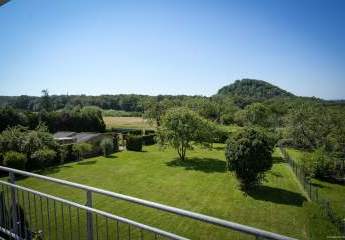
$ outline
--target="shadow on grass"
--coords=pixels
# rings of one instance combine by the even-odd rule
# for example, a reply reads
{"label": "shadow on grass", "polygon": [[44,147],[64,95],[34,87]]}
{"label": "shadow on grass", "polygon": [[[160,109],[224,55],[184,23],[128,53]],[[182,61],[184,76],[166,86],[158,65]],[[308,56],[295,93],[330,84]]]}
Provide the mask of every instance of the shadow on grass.
{"label": "shadow on grass", "polygon": [[186,169],[184,170],[190,170],[201,171],[206,173],[219,172],[225,172],[226,170],[226,165],[225,161],[222,161],[218,159],[210,158],[200,158],[196,157],[194,158],[189,158],[186,160],[182,161],[178,159],[173,160],[167,163],[166,162],[167,166],[174,167],[182,167]]}
{"label": "shadow on grass", "polygon": [[308,200],[302,195],[303,194],[297,193],[283,189],[275,188],[267,186],[260,186],[256,189],[254,189],[248,192],[247,194],[257,200],[268,201],[273,203],[289,205],[298,206],[302,206],[304,202]]}
{"label": "shadow on grass", "polygon": [[280,157],[273,156],[272,158],[273,160],[273,164],[284,163],[285,161]]}
{"label": "shadow on grass", "polygon": [[281,178],[282,177],[284,176],[281,174],[282,173],[270,171],[269,174],[273,175],[273,176]]}
{"label": "shadow on grass", "polygon": [[92,165],[96,163],[98,161],[96,160],[91,160],[87,161],[82,161],[77,163],[77,165]]}

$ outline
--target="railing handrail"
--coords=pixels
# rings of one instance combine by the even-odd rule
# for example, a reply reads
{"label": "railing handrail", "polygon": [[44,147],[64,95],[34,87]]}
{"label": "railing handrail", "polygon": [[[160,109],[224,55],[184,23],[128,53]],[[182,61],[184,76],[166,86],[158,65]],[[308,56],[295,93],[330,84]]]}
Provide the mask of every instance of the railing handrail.
{"label": "railing handrail", "polygon": [[153,227],[122,217],[113,214],[97,209],[86,206],[58,197],[48,194],[40,192],[36,190],[30,189],[29,188],[10,183],[0,180],[0,183],[5,185],[19,189],[40,196],[66,204],[81,209],[83,209],[90,212],[101,215],[110,219],[111,219],[124,223],[135,226],[142,229],[155,233],[159,235],[164,236],[170,239],[183,240],[188,240],[188,239],[169,232]]}
{"label": "railing handrail", "polygon": [[295,240],[295,238],[285,236],[275,233],[240,224],[225,220],[186,210],[181,209],[166,205],[129,196],[89,186],[64,180],[54,178],[11,168],[0,166],[0,170],[13,173],[31,177],[37,178],[64,185],[84,190],[122,200],[138,204],[171,213],[190,218],[211,224],[219,226],[237,231],[248,234],[269,239],[282,240]]}

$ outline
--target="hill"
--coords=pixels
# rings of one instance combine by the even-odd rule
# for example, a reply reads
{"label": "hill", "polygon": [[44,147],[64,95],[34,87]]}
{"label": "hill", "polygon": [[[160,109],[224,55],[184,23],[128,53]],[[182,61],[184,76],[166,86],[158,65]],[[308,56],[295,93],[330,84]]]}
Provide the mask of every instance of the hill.
{"label": "hill", "polygon": [[218,91],[217,95],[223,95],[236,96],[252,98],[259,99],[267,99],[275,97],[291,97],[296,96],[291,93],[269,83],[261,80],[249,79],[243,79],[241,80],[237,80],[233,83],[229,85],[223,87]]}

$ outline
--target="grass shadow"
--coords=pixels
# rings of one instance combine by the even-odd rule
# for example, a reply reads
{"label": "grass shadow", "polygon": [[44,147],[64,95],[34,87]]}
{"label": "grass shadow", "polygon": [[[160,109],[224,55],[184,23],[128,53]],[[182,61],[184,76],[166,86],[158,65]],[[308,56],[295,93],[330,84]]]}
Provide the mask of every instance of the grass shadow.
{"label": "grass shadow", "polygon": [[190,158],[186,160],[182,161],[180,159],[176,159],[166,163],[167,166],[174,167],[183,167],[185,170],[189,170],[200,171],[207,173],[218,172],[225,172],[226,170],[226,165],[225,161],[222,161],[218,159],[210,158],[203,158],[193,157],[195,158]]}
{"label": "grass shadow", "polygon": [[282,173],[270,171],[269,174],[273,175],[275,177],[279,177],[280,178],[284,176],[281,174]]}
{"label": "grass shadow", "polygon": [[257,200],[266,201],[272,202],[273,203],[289,205],[296,206],[302,206],[304,202],[308,200],[302,195],[302,194],[283,189],[270,187],[268,186],[258,186],[258,188],[252,190],[246,193],[250,196]]}
{"label": "grass shadow", "polygon": [[272,157],[273,163],[273,164],[284,163],[287,161],[283,161],[285,160],[281,157],[272,156],[274,157]]}
{"label": "grass shadow", "polygon": [[96,161],[98,160],[85,160],[87,161],[82,161],[77,163],[77,165],[92,165],[98,162]]}

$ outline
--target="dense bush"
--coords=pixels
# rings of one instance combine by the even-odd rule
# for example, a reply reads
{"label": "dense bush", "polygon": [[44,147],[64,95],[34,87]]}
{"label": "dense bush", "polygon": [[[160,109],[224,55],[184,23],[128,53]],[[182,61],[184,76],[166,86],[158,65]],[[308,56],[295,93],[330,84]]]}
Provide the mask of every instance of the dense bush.
{"label": "dense bush", "polygon": [[91,149],[93,148],[91,144],[82,142],[83,143],[72,144],[74,145],[72,147],[73,151],[77,157],[77,160],[79,160],[83,159],[84,155],[93,150]]}
{"label": "dense bush", "polygon": [[313,162],[314,166],[314,176],[317,178],[323,179],[324,178],[330,178],[333,173],[333,165],[330,157],[325,150],[326,149],[321,148],[316,150],[311,154],[311,161]]}
{"label": "dense bush", "polygon": [[110,138],[105,138],[101,140],[100,145],[101,148],[104,156],[106,156],[106,157],[113,153],[114,149],[114,144],[112,139]]}
{"label": "dense bush", "polygon": [[113,138],[113,150],[114,152],[118,152],[119,150],[119,136],[117,135],[116,134]]}
{"label": "dense bush", "polygon": [[126,140],[126,146],[127,150],[134,151],[142,151],[143,141],[143,140],[142,136],[133,136],[129,135]]}
{"label": "dense bush", "polygon": [[264,173],[272,167],[273,162],[272,157],[273,147],[272,142],[265,132],[261,130],[253,128],[244,128],[244,129],[228,139],[225,154],[226,156],[228,169],[234,171],[241,184],[241,189],[247,190],[260,183],[264,177]]}
{"label": "dense bush", "polygon": [[21,170],[25,170],[26,162],[26,158],[25,154],[13,151],[9,151],[4,154],[4,160],[3,162],[5,166],[12,168],[20,169]]}
{"label": "dense bush", "polygon": [[150,134],[148,135],[144,135],[142,136],[143,140],[143,144],[146,145],[152,145],[156,143],[155,138],[156,136],[154,134]]}
{"label": "dense bush", "polygon": [[57,154],[56,153],[54,150],[44,148],[36,151],[31,155],[31,159],[29,160],[30,166],[30,168],[36,169],[37,168],[41,168],[47,167],[53,165],[55,159]]}

